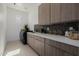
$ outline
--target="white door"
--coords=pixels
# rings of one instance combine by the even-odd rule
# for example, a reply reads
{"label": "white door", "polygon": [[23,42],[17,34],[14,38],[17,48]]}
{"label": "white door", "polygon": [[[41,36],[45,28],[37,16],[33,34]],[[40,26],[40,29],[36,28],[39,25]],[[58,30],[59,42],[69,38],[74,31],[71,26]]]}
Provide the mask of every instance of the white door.
{"label": "white door", "polygon": [[[19,36],[20,31],[22,27],[23,23],[22,24],[23,17],[26,17],[22,14],[27,14],[21,11],[15,10],[17,9],[8,8],[8,20],[7,24],[8,22],[7,26],[8,24],[7,31],[7,40],[10,41],[19,40],[20,39]],[[26,20],[26,24],[27,22],[27,20],[25,19],[23,20]]]}

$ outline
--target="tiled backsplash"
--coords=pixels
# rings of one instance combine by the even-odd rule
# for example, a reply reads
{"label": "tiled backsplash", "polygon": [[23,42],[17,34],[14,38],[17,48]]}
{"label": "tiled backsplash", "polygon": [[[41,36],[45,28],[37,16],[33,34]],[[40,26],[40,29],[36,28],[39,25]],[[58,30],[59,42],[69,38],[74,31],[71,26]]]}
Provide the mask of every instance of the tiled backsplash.
{"label": "tiled backsplash", "polygon": [[69,27],[72,27],[76,30],[74,31],[79,31],[79,21],[70,21],[72,22],[67,22],[55,24],[45,25],[35,25],[34,29],[36,33],[37,32],[48,33],[55,34],[64,35],[66,30],[67,32],[69,29]]}

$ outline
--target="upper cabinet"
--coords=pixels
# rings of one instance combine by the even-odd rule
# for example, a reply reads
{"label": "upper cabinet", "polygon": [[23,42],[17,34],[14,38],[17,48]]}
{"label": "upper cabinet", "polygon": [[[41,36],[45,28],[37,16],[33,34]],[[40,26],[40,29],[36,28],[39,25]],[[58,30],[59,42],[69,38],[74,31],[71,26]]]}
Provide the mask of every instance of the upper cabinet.
{"label": "upper cabinet", "polygon": [[72,3],[72,9],[71,7],[72,11],[72,20],[77,20],[76,12],[77,12],[76,8],[76,4],[74,3]]}
{"label": "upper cabinet", "polygon": [[79,4],[75,3],[53,3],[47,4],[49,3],[43,3],[45,4],[41,4],[39,7],[39,14],[38,18],[39,16],[38,20],[39,19],[38,23],[42,25],[49,24],[57,23],[66,22],[70,21],[77,20],[79,19]]}
{"label": "upper cabinet", "polygon": [[68,4],[64,3],[62,4],[61,5],[61,20],[62,22],[71,20],[72,18],[72,10],[71,12],[72,8],[71,4]]}
{"label": "upper cabinet", "polygon": [[79,19],[79,3],[74,4],[76,5],[76,17],[78,21]]}
{"label": "upper cabinet", "polygon": [[52,3],[51,6],[51,23],[56,23],[61,22],[60,15],[61,15],[60,8],[61,7],[59,3]]}
{"label": "upper cabinet", "polygon": [[39,9],[38,16],[39,14],[38,19],[39,19],[38,22],[39,24],[44,25],[50,24],[50,4],[48,3],[44,3],[40,5],[38,11]]}
{"label": "upper cabinet", "polygon": [[61,16],[61,22],[65,22],[72,21],[76,19],[76,9],[75,4],[71,3],[65,3],[61,4],[61,13],[60,18]]}

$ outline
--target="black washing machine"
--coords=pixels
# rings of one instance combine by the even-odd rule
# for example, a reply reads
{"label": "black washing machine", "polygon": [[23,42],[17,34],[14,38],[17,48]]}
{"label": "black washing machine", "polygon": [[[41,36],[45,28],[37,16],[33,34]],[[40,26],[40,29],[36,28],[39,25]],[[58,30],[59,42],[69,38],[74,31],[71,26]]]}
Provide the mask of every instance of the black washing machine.
{"label": "black washing machine", "polygon": [[23,30],[21,30],[20,33],[20,39],[23,44],[27,44],[27,32]]}

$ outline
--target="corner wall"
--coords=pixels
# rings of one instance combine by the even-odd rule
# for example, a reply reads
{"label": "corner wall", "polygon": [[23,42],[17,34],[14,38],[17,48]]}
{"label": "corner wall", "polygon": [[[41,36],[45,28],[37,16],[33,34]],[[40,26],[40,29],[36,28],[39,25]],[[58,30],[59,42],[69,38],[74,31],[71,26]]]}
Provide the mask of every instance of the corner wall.
{"label": "corner wall", "polygon": [[28,19],[28,26],[30,30],[34,31],[34,25],[37,24],[38,24],[38,6],[34,7],[32,7],[28,9],[28,16],[29,14]]}
{"label": "corner wall", "polygon": [[7,14],[7,8],[5,4],[0,4],[0,55],[3,55],[5,49],[6,43],[6,26]]}

